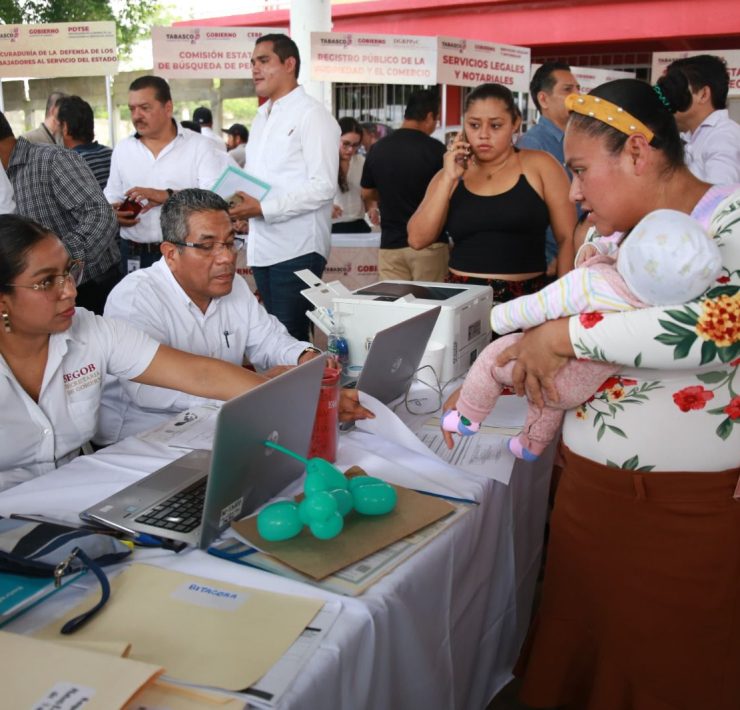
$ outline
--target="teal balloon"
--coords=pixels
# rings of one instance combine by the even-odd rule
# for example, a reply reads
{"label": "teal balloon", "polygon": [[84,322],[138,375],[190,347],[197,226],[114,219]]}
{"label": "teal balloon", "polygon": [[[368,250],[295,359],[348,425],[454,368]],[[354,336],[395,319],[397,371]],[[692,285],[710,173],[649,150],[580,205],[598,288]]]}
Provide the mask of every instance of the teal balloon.
{"label": "teal balloon", "polygon": [[269,541],[280,541],[290,539],[299,534],[303,526],[298,513],[298,505],[290,501],[279,501],[267,506],[258,513],[257,520],[257,529],[261,537]]}
{"label": "teal balloon", "polygon": [[329,488],[348,488],[348,484],[347,480],[340,470],[335,467],[334,465],[322,458],[313,458],[308,461],[306,468],[308,474],[317,473],[323,476],[327,483]]}
{"label": "teal balloon", "polygon": [[330,488],[334,488],[334,486],[330,486],[322,470],[311,469],[309,461],[309,466],[307,466],[307,472],[304,483],[304,494],[308,497],[318,492],[327,490]]}
{"label": "teal balloon", "polygon": [[352,493],[358,488],[362,486],[374,484],[380,484],[385,482],[378,478],[369,476],[355,476],[349,480],[349,488]]}
{"label": "teal balloon", "polygon": [[338,488],[328,491],[333,496],[337,503],[339,513],[344,517],[353,509],[353,501],[351,493],[347,489]]}
{"label": "teal balloon", "polygon": [[326,540],[334,538],[342,531],[344,522],[342,517],[339,512],[334,512],[330,517],[323,521],[319,521],[311,523],[310,530],[315,537],[322,540]]}
{"label": "teal balloon", "polygon": [[332,494],[326,491],[319,491],[307,497],[298,505],[298,512],[301,522],[307,525],[310,525],[315,522],[323,522],[339,510],[337,501]]}
{"label": "teal balloon", "polygon": [[390,512],[395,508],[397,497],[395,489],[384,481],[380,483],[364,485],[355,488],[352,493],[355,510],[361,514],[373,516],[386,514]]}

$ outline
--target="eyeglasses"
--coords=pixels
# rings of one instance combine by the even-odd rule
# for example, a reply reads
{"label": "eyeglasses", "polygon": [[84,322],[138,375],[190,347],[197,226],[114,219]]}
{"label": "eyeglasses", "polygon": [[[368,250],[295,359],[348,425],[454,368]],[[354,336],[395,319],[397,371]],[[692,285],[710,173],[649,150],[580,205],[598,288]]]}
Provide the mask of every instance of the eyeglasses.
{"label": "eyeglasses", "polygon": [[353,149],[355,150],[359,148],[361,144],[361,141],[357,142],[341,141],[341,146],[346,149]]}
{"label": "eyeglasses", "polygon": [[29,288],[44,293],[49,300],[53,300],[59,297],[63,290],[68,280],[72,281],[77,288],[82,278],[84,262],[80,260],[73,260],[70,264],[67,270],[61,274],[53,274],[46,277],[41,281],[37,283],[28,285],[15,283],[11,284],[3,284],[6,286]]}
{"label": "eyeglasses", "polygon": [[195,249],[204,254],[209,255],[219,253],[225,250],[232,254],[236,254],[244,247],[245,241],[243,238],[234,238],[232,241],[222,242],[215,241],[203,243],[193,242],[169,241],[174,245],[186,247]]}

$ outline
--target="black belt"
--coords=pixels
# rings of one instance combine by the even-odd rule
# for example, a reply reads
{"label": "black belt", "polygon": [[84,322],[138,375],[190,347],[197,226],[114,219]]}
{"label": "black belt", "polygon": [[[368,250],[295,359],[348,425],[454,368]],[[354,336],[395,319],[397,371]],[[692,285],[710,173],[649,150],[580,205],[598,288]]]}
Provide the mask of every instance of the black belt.
{"label": "black belt", "polygon": [[132,255],[146,253],[153,253],[160,254],[160,246],[161,242],[152,242],[142,243],[126,239],[122,239],[127,243],[128,253]]}

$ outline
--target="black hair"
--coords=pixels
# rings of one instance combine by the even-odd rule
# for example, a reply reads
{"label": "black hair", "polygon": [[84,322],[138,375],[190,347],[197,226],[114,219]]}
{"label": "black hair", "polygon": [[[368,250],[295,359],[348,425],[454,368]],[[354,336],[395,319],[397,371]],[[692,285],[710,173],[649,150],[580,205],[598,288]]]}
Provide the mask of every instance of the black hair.
{"label": "black hair", "polygon": [[183,127],[198,133],[202,133],[201,125],[194,121],[190,120],[182,120],[180,123]]}
{"label": "black hair", "polygon": [[129,87],[129,91],[138,91],[150,88],[154,89],[156,100],[163,104],[172,101],[170,87],[166,80],[160,77],[152,75],[145,75],[134,80]]}
{"label": "black hair", "polygon": [[669,65],[664,75],[657,82],[676,111],[686,111],[690,106],[693,99],[691,92],[697,92],[705,86],[709,87],[711,94],[712,106],[715,111],[727,108],[727,98],[729,87],[729,75],[725,61],[718,56],[705,54],[676,60]]}
{"label": "black hair", "polygon": [[86,144],[94,141],[94,117],[92,107],[79,96],[74,95],[72,96],[65,96],[58,101],[58,121],[66,126],[68,132],[71,137]]}
{"label": "black hair", "polygon": [[14,137],[13,131],[4,113],[0,111],[0,140],[3,140],[7,138]]}
{"label": "black hair", "polygon": [[543,64],[537,69],[532,77],[529,87],[530,89],[530,96],[538,111],[541,112],[541,107],[537,97],[539,92],[543,91],[548,94],[552,93],[554,87],[557,82],[553,72],[560,70],[570,72],[571,68],[567,63],[558,61],[550,61]]}
{"label": "black hair", "polygon": [[436,89],[423,89],[415,90],[410,94],[404,114],[404,119],[419,121],[423,121],[430,112],[436,119],[440,113],[440,100],[439,93]]}
{"label": "black hair", "polygon": [[337,120],[340,128],[341,135],[348,133],[356,133],[362,137],[362,127],[358,121],[354,118],[349,116],[345,116]]}
{"label": "black hair", "polygon": [[[643,123],[654,132],[650,145],[664,154],[668,168],[672,170],[684,165],[684,155],[683,146],[673,114],[675,107],[669,108],[661,99],[655,89],[645,82],[635,79],[619,79],[602,84],[591,91],[590,95],[605,99],[620,107]],[[593,137],[603,137],[608,151],[613,154],[621,152],[629,136],[598,119],[571,111],[568,125]]]}
{"label": "black hair", "polygon": [[26,258],[29,251],[39,242],[49,236],[55,236],[52,232],[38,223],[28,218],[12,214],[1,214],[0,219],[0,293],[13,293],[12,283],[16,277],[24,271],[27,265]]}
{"label": "black hair", "polygon": [[484,83],[474,88],[468,95],[465,101],[464,113],[467,113],[473,103],[480,100],[495,99],[499,100],[503,102],[514,123],[521,117],[521,113],[515,102],[512,92],[506,87],[500,84],[492,83]]}
{"label": "black hair", "polygon": [[191,215],[202,212],[215,211],[222,211],[228,215],[229,206],[225,200],[216,193],[209,190],[197,188],[189,188],[176,192],[166,200],[161,209],[160,220],[163,241],[174,242],[182,242],[186,241],[190,230],[189,219]]}
{"label": "black hair", "polygon": [[280,33],[272,33],[263,35],[256,40],[255,46],[260,43],[267,42],[272,42],[272,50],[284,64],[287,58],[292,57],[295,59],[295,77],[298,78],[300,70],[300,57],[298,48],[296,44],[291,38],[284,34]]}

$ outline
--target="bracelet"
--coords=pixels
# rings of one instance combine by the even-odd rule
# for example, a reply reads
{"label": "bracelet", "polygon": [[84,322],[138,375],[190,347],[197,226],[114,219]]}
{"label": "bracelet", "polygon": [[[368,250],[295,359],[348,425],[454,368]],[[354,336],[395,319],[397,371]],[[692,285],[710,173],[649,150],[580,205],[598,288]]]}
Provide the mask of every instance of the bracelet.
{"label": "bracelet", "polygon": [[308,346],[300,353],[297,360],[300,361],[300,360],[303,356],[304,355],[309,352],[313,352],[317,354],[317,355],[321,355],[322,351],[317,348],[313,346]]}

